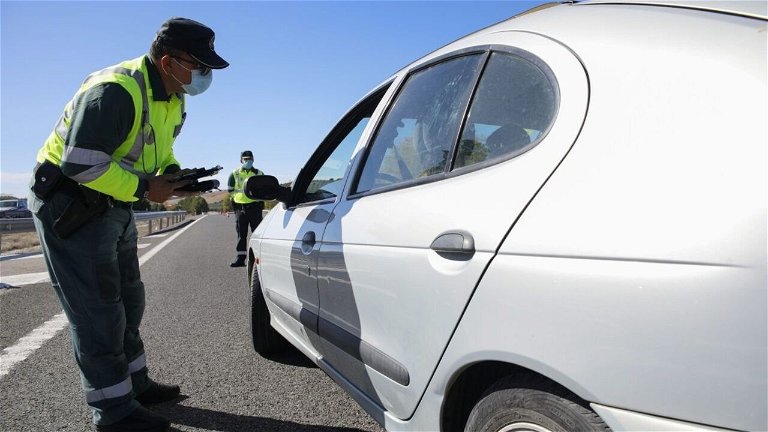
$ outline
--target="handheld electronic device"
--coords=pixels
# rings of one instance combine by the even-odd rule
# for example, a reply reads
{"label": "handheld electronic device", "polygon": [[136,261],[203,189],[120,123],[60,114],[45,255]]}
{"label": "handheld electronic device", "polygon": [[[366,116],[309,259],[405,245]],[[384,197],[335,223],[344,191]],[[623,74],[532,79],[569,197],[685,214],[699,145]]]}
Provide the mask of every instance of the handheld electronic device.
{"label": "handheld electronic device", "polygon": [[177,191],[190,192],[206,192],[214,189],[218,189],[219,185],[219,181],[214,179],[201,181],[199,179],[217,174],[223,168],[219,165],[209,169],[199,168],[192,169],[192,171],[179,177],[177,181],[179,182],[187,180],[192,180],[192,183],[177,189]]}

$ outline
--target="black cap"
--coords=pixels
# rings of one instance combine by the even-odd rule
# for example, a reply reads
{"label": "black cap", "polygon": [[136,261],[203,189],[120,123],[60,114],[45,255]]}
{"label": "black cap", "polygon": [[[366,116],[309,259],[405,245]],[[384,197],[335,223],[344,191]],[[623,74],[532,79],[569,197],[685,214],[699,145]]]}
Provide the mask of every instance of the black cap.
{"label": "black cap", "polygon": [[250,150],[246,150],[241,153],[241,158],[249,157],[253,159],[253,155],[251,151]]}
{"label": "black cap", "polygon": [[156,38],[161,40],[169,46],[187,53],[194,59],[203,65],[213,69],[222,69],[230,65],[214,51],[214,44],[215,34],[212,29],[200,23],[190,19],[178,17],[173,17],[163,23],[157,33]]}

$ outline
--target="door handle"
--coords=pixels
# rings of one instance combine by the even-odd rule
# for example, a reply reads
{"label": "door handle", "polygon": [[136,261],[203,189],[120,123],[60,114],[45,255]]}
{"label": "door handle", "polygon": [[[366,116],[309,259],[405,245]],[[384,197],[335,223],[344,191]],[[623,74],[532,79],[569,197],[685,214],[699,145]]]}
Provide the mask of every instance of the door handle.
{"label": "door handle", "polygon": [[462,230],[455,230],[442,233],[434,240],[430,246],[431,249],[439,253],[452,253],[471,254],[475,252],[474,240],[471,234]]}
{"label": "door handle", "polygon": [[309,231],[303,236],[302,241],[303,244],[314,245],[316,241],[315,234],[313,231]]}
{"label": "door handle", "polygon": [[301,244],[301,249],[303,254],[309,255],[312,251],[316,242],[316,237],[314,231],[310,231],[305,233],[302,239]]}

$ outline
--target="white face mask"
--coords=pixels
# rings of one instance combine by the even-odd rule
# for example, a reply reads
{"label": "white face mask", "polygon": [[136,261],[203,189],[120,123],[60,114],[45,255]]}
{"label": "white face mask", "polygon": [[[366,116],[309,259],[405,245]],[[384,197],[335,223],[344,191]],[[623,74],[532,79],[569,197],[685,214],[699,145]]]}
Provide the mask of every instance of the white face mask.
{"label": "white face mask", "polygon": [[185,84],[172,75],[173,78],[177,80],[186,94],[192,96],[200,94],[206,91],[210,87],[212,80],[212,70],[209,70],[207,74],[203,75],[201,71],[197,69],[188,69],[181,64],[178,60],[174,59],[181,67],[191,72],[191,81],[189,84]]}

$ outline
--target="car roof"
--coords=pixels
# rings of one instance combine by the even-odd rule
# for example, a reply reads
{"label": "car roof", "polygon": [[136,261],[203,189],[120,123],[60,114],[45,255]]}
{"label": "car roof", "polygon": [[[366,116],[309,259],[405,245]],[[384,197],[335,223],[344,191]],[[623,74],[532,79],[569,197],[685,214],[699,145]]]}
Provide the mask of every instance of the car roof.
{"label": "car roof", "polygon": [[764,1],[721,1],[667,0],[663,1],[653,0],[618,1],[604,0],[587,0],[575,3],[579,5],[604,4],[625,5],[637,5],[670,7],[708,11],[717,12],[747,17],[763,19],[768,19],[768,2]]}

